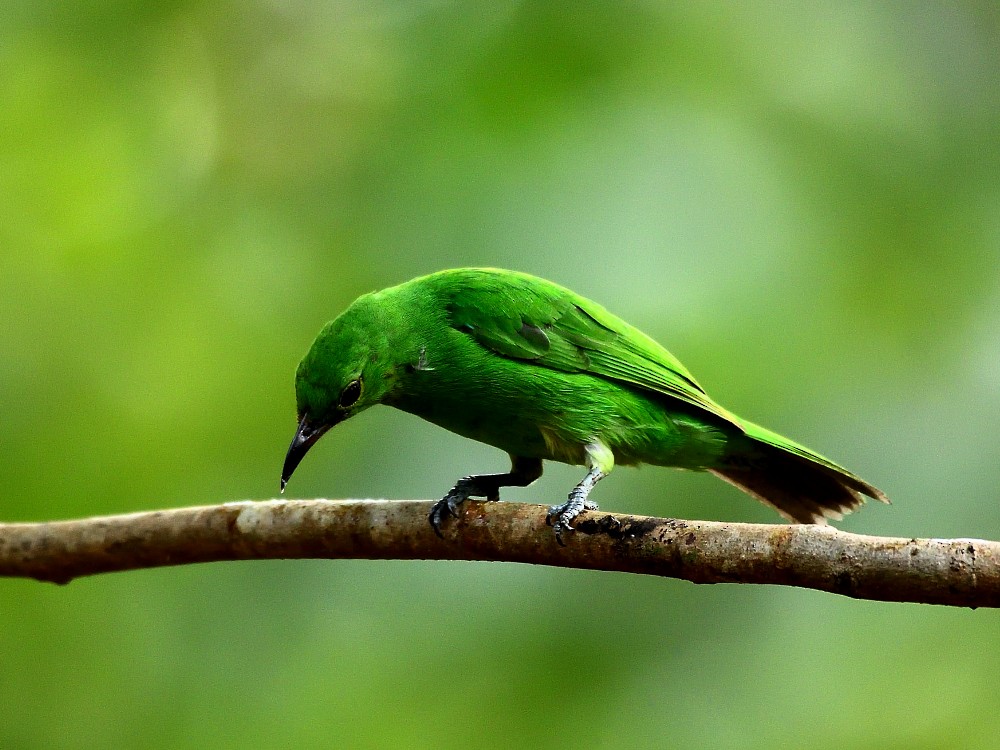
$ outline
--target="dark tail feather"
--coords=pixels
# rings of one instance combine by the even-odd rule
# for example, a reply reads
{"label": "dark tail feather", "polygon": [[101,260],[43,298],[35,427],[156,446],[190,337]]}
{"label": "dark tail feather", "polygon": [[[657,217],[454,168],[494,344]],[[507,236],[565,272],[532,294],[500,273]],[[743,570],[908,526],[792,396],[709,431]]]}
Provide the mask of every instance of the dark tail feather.
{"label": "dark tail feather", "polygon": [[774,508],[786,519],[797,522],[825,524],[829,518],[838,520],[864,503],[866,496],[888,503],[884,493],[841,467],[789,441],[788,446],[775,444],[773,433],[753,434],[762,428],[750,425],[754,430],[733,440],[721,465],[712,469],[712,473]]}

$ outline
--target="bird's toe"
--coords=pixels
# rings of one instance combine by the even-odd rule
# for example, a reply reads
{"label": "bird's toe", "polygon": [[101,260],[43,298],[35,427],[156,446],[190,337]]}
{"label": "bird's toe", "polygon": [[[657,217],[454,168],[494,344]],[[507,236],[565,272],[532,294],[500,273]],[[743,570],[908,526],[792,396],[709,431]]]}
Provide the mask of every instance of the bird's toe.
{"label": "bird's toe", "polygon": [[472,494],[474,489],[471,476],[461,480],[440,500],[433,505],[429,515],[428,520],[434,531],[438,536],[443,538],[441,526],[445,518],[449,516],[457,519],[459,506]]}
{"label": "bird's toe", "polygon": [[568,503],[564,503],[550,506],[546,514],[546,525],[553,526],[565,511]]}
{"label": "bird's toe", "polygon": [[437,537],[444,538],[440,527],[446,512],[446,505],[445,500],[441,500],[433,505],[428,516],[428,521]]}
{"label": "bird's toe", "polygon": [[565,542],[563,538],[563,534],[571,534],[575,532],[574,528],[571,524],[569,519],[560,516],[552,525],[553,530],[557,543],[561,546],[565,546]]}

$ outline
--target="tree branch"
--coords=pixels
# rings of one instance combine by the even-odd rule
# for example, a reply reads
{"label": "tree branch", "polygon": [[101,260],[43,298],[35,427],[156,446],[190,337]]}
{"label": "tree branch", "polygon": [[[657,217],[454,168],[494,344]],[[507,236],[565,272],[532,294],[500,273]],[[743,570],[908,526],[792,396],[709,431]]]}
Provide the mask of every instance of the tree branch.
{"label": "tree branch", "polygon": [[0,575],[61,583],[90,574],[211,561],[288,558],[432,559],[505,561],[659,575],[701,583],[764,583],[812,588],[862,599],[917,602],[974,607],[1000,607],[1000,542],[966,539],[915,539],[863,536],[816,525],[773,525],[694,521],[586,512],[561,548],[544,522],[545,507],[518,503],[466,502],[458,519],[445,524],[443,540],[435,536],[427,521],[430,501],[345,500],[278,500],[232,503],[57,522],[0,524]]}

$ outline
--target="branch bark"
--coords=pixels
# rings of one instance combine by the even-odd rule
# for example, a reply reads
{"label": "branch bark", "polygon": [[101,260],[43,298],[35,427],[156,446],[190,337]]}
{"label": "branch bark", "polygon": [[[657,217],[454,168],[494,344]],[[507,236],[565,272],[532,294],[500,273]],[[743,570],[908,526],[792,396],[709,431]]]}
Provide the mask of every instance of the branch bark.
{"label": "branch bark", "polygon": [[709,522],[587,512],[576,521],[576,531],[561,548],[544,522],[544,506],[467,501],[459,517],[445,525],[443,540],[434,535],[427,521],[431,501],[343,500],[277,500],[231,503],[56,522],[0,524],[0,575],[66,584],[77,577],[99,573],[213,561],[288,558],[436,559],[505,561],[659,575],[701,583],[749,583],[787,585],[816,589],[861,599],[982,607],[1000,607],[1000,542],[968,539],[917,539],[865,536],[816,525],[777,525]]}

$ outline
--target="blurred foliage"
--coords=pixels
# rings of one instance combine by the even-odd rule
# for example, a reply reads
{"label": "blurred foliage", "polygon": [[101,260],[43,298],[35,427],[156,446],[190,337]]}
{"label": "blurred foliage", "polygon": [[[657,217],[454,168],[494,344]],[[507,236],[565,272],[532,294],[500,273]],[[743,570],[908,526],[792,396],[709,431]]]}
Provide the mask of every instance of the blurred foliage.
{"label": "blurred foliage", "polygon": [[[995,427],[1000,416],[1000,21],[996,3],[715,3],[189,2],[8,2],[0,12],[0,463],[5,520],[45,519],[272,496],[294,421],[291,373],[319,327],[360,293],[447,266],[496,265],[538,273],[599,301],[668,345],[722,403],[842,461],[891,494],[893,507],[867,507],[842,525],[865,533],[1000,538]],[[100,577],[59,588],[16,580],[0,583],[0,748],[386,747],[995,748],[997,614],[853,601],[805,591],[691,584],[629,576],[487,564],[316,561],[211,565]],[[290,489],[295,496],[438,498],[460,474],[502,468],[505,456],[384,408],[338,428],[307,458]],[[619,470],[596,491],[605,509],[685,517],[776,521],[772,514],[714,478],[659,469]],[[554,465],[534,488],[509,492],[517,501],[557,502],[579,477],[579,469]]]}

